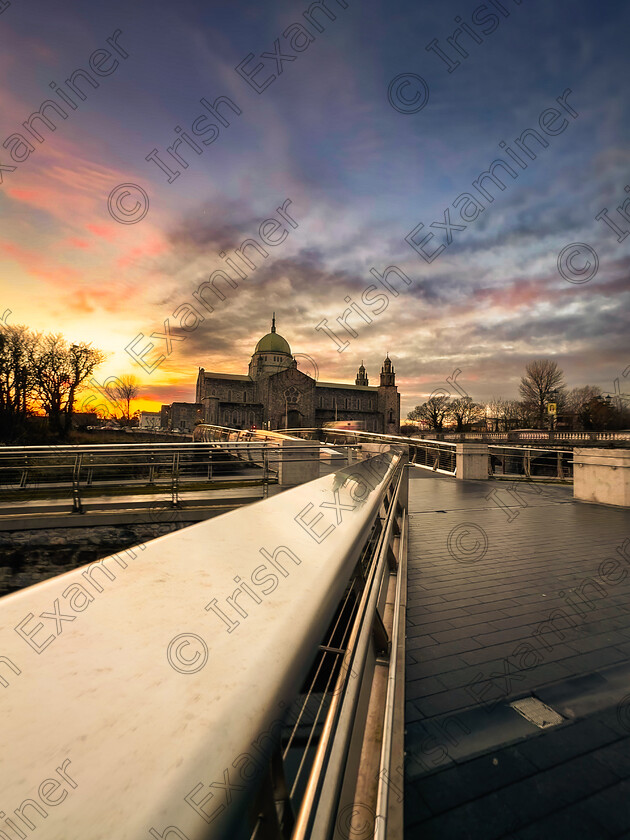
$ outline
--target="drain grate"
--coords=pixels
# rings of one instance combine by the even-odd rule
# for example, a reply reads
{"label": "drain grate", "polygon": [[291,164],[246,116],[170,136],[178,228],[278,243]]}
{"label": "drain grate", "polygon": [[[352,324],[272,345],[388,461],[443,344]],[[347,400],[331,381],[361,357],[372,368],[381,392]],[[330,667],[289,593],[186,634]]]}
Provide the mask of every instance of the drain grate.
{"label": "drain grate", "polygon": [[531,696],[513,702],[508,704],[513,708],[522,716],[527,720],[542,729],[548,728],[562,723],[565,719],[556,711],[535,697]]}

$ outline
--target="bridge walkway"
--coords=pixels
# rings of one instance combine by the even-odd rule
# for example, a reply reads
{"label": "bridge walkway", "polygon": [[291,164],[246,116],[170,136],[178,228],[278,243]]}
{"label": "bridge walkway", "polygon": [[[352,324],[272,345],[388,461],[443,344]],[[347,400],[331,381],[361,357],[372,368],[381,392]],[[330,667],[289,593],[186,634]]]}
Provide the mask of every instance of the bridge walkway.
{"label": "bridge walkway", "polygon": [[[493,497],[497,482],[459,481],[412,468],[410,479],[406,695],[405,836],[447,840],[509,838],[587,838],[630,837],[630,531],[627,510],[575,502],[568,486],[515,486],[516,496],[502,483]],[[524,717],[509,704],[527,696],[545,703]]]}

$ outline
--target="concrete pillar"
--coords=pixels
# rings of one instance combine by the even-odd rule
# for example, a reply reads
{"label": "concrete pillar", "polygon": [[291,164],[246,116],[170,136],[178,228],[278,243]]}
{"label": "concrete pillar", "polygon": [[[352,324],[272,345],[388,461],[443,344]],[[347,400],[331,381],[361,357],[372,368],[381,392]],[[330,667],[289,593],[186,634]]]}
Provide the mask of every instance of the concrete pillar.
{"label": "concrete pillar", "polygon": [[586,448],[573,450],[574,498],[583,501],[626,507],[630,507],[630,449],[615,449]]}
{"label": "concrete pillar", "polygon": [[293,486],[320,478],[319,443],[296,439],[278,441],[277,447],[269,446],[269,457],[270,461],[278,459],[278,482],[281,487]]}
{"label": "concrete pillar", "polygon": [[488,446],[485,444],[469,443],[456,443],[456,478],[466,480],[488,480]]}

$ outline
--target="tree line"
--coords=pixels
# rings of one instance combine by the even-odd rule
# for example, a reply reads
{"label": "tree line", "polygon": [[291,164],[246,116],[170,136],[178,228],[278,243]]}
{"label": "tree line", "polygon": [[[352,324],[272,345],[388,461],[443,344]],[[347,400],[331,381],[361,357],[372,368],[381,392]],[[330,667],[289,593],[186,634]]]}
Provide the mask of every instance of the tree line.
{"label": "tree line", "polygon": [[[90,387],[90,379],[97,366],[105,361],[106,353],[86,342],[69,343],[62,334],[36,332],[24,325],[4,325],[0,332],[0,435],[3,440],[15,438],[25,429],[27,418],[37,415],[47,415],[50,432],[58,437],[66,437],[71,429],[79,394]],[[131,402],[138,394],[138,383],[134,376],[113,377],[103,395],[110,406],[105,406],[102,401],[94,407],[95,396],[89,396],[78,409],[114,417],[119,411],[122,418],[130,420]]]}
{"label": "tree line", "polygon": [[[411,422],[418,421],[424,427],[439,431],[449,427],[461,432],[483,422],[488,431],[508,431],[518,428],[549,428],[559,421],[563,427],[579,430],[598,430],[630,428],[630,412],[620,396],[615,405],[609,397],[605,397],[599,387],[589,385],[568,390],[562,371],[554,361],[545,359],[531,361],[527,366],[519,384],[520,400],[495,397],[485,403],[476,403],[468,396],[453,398],[448,395],[431,396],[426,402],[415,407],[407,416]],[[548,404],[556,404],[556,415],[548,412]]]}

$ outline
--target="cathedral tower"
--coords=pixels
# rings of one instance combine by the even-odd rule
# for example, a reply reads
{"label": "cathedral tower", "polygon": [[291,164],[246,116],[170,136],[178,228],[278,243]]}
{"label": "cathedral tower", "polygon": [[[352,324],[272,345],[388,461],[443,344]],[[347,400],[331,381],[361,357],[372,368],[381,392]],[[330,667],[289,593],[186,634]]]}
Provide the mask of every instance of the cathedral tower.
{"label": "cathedral tower", "polygon": [[395,371],[388,354],[387,354],[382,367],[380,375],[380,384],[378,389],[379,395],[379,409],[382,413],[384,418],[384,433],[396,435],[400,433],[400,396],[395,381]]}
{"label": "cathedral tower", "polygon": [[355,380],[355,384],[359,386],[368,386],[369,384],[367,375],[366,370],[362,362],[358,370],[356,379]]}

